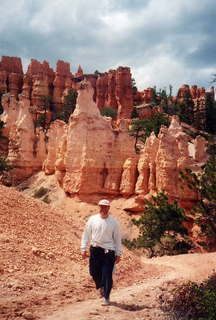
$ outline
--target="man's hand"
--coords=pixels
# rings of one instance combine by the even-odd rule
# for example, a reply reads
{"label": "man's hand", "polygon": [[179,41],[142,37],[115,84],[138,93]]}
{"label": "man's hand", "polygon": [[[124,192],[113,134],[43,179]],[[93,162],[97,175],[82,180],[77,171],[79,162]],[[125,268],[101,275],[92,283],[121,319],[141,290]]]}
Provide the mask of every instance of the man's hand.
{"label": "man's hand", "polygon": [[120,256],[116,256],[115,258],[115,262],[116,264],[120,262],[121,257]]}
{"label": "man's hand", "polygon": [[87,252],[86,251],[82,251],[81,254],[83,259],[87,258]]}

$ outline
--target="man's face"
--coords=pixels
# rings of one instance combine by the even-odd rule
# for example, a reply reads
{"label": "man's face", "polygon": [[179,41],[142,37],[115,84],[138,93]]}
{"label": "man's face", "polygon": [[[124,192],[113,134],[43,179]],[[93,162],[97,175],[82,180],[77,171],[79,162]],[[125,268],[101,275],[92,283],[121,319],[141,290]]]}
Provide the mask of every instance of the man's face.
{"label": "man's face", "polygon": [[108,206],[100,205],[100,212],[101,218],[106,219],[109,215],[109,211],[110,207]]}

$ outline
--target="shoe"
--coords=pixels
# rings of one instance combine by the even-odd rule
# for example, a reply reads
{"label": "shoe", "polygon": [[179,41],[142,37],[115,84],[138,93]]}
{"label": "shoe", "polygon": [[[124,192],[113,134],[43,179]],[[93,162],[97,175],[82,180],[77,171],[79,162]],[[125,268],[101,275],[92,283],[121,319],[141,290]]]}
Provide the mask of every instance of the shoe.
{"label": "shoe", "polygon": [[100,296],[102,299],[104,296],[104,288],[102,286],[99,290]]}
{"label": "shoe", "polygon": [[107,306],[111,304],[110,303],[109,299],[104,298],[104,299],[101,305],[103,306]]}

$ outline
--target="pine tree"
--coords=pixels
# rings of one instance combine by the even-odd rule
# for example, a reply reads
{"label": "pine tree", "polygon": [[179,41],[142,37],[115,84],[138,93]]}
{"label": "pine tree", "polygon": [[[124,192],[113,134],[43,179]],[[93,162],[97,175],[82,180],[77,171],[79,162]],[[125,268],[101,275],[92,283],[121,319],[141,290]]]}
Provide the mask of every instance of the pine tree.
{"label": "pine tree", "polygon": [[174,254],[187,252],[191,247],[190,243],[187,236],[188,234],[187,229],[183,226],[183,222],[187,221],[185,214],[183,209],[179,207],[177,201],[169,202],[167,195],[163,192],[159,192],[156,196],[152,196],[151,201],[146,201],[143,214],[141,215],[139,219],[132,219],[132,223],[138,227],[139,231],[139,236],[131,241],[126,240],[124,243],[131,248],[145,248],[152,254],[150,255]]}

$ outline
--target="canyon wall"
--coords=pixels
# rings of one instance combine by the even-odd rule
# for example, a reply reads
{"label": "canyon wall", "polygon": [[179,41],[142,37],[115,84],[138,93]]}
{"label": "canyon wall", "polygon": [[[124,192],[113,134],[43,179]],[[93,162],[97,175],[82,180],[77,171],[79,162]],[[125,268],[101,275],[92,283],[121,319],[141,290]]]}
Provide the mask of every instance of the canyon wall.
{"label": "canyon wall", "polygon": [[133,102],[131,76],[130,68],[126,67],[120,67],[115,70],[99,74],[84,74],[80,64],[76,73],[72,74],[70,70],[70,64],[61,60],[57,61],[56,68],[56,72],[52,69],[47,61],[42,62],[42,63],[32,58],[25,74],[23,72],[21,59],[16,57],[6,57],[4,55],[0,61],[0,95],[4,93],[8,93],[15,96],[16,99],[19,99],[19,94],[25,95],[30,101],[30,106],[36,106],[39,110],[44,104],[44,98],[49,97],[53,112],[55,117],[56,112],[61,111],[64,102],[64,98],[72,89],[76,89],[78,82],[86,78],[92,83],[94,90],[94,99],[98,108],[100,109],[105,107],[117,109],[117,119],[130,118],[133,107]]}
{"label": "canyon wall", "polygon": [[207,159],[206,152],[206,140],[199,136],[194,140],[184,132],[176,116],[172,117],[170,128],[162,127],[157,138],[153,133],[147,139],[141,153],[136,155],[134,144],[134,138],[128,135],[128,128],[131,122],[126,119],[119,119],[114,127],[111,118],[102,117],[93,98],[94,90],[90,81],[84,80],[77,85],[78,92],[77,105],[67,124],[59,120],[53,121],[47,132],[35,126],[35,115],[30,104],[30,99],[21,93],[16,100],[15,95],[5,94],[2,100],[4,111],[0,118],[6,123],[3,133],[9,140],[7,158],[14,167],[12,171],[18,182],[43,169],[46,175],[55,174],[60,185],[68,195],[84,195],[90,198],[92,194],[99,194],[115,196],[122,196],[130,199],[125,202],[125,208],[132,211],[141,210],[144,199],[161,190],[166,191],[170,198],[179,199],[185,207],[189,206],[197,199],[197,195],[179,181],[179,171],[188,168],[198,172]]}

